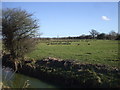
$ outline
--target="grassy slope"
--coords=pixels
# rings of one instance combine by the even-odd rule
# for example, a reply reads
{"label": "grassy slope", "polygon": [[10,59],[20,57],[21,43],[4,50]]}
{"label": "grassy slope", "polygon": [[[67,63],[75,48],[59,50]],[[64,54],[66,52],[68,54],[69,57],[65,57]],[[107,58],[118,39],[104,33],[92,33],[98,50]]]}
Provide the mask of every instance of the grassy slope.
{"label": "grassy slope", "polygon": [[[93,41],[94,40],[87,42],[86,41],[72,42],[72,45],[48,45],[45,43],[39,43],[36,48],[37,49],[27,55],[28,56],[31,58],[38,59],[40,59],[50,57],[54,57],[64,59],[77,60],[81,62],[90,63],[97,64],[95,63],[99,64],[97,63],[104,64],[114,66],[119,66],[120,61],[116,61],[118,60],[118,41],[103,40],[99,40]],[[76,45],[79,43],[81,45]],[[90,43],[90,45],[87,44]]]}

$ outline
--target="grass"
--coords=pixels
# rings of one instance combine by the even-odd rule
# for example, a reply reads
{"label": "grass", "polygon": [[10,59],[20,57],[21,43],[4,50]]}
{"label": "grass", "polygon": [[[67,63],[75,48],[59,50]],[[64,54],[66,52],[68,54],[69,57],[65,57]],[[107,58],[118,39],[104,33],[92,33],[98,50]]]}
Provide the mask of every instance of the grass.
{"label": "grass", "polygon": [[[119,43],[115,40],[68,40],[58,40],[60,41],[52,40],[46,40],[44,41],[40,41],[36,46],[35,50],[32,52],[27,54],[26,56],[34,59],[35,60],[41,60],[44,58],[53,57],[63,59],[71,60],[75,60],[82,63],[100,64],[102,64],[119,67],[120,68],[119,63],[120,65],[120,61],[118,56],[118,52],[120,48],[118,48]],[[59,76],[60,77],[63,76],[63,78],[67,78],[68,80],[66,81],[73,79],[79,79],[77,80],[81,82],[86,81],[84,82],[89,83],[90,80],[90,85],[96,80],[97,80],[101,83],[102,82],[103,87],[116,87],[120,81],[119,82],[119,72],[117,72],[118,74],[115,74],[111,72],[110,73],[106,72],[106,68],[101,70],[106,73],[103,73],[94,71],[94,70],[93,69],[92,67],[88,69],[87,70],[89,71],[85,71],[84,69],[79,70],[81,68],[78,68],[78,72],[79,72],[77,75],[76,68],[74,70],[73,69],[73,67],[67,70],[61,69],[61,67],[57,69],[56,66],[54,69],[54,67],[55,65],[52,66],[53,68],[49,67],[49,65],[42,65],[44,64],[40,65],[39,69],[36,69],[37,70],[44,70],[42,71],[47,73],[46,74],[42,76],[44,77],[47,75],[53,75],[51,76],[50,77],[56,77],[57,75],[57,81]],[[33,67],[35,64],[34,60],[33,63],[29,64],[33,70],[30,69],[32,71],[34,71],[35,70]],[[69,45],[59,44],[59,45],[54,43],[61,43],[72,43]],[[88,78],[91,72],[94,75],[89,78]],[[25,68],[23,68],[23,71],[26,70],[29,72],[29,68],[27,70],[25,66]],[[47,64],[51,64],[50,63],[48,60]],[[51,43],[54,44],[54,45],[49,44]],[[90,73],[85,73],[85,72],[89,72]],[[94,72],[90,71],[91,70],[93,70],[93,71]],[[107,69],[109,70],[108,66]],[[53,80],[48,79],[51,81]],[[82,65],[82,64],[80,65],[81,67]],[[76,73],[72,72],[75,71],[75,72]],[[83,75],[81,74],[82,72],[83,74]],[[99,67],[98,70],[100,69]],[[55,71],[58,70],[57,72]],[[42,75],[41,73],[41,75],[40,78]],[[36,66],[38,66],[37,64]],[[87,66],[83,66],[85,67]],[[71,71],[69,70],[73,70]],[[49,78],[49,76],[47,77]],[[61,80],[60,78],[59,80]],[[86,64],[83,64],[84,65]],[[104,68],[104,65],[103,66]],[[81,77],[78,77],[79,76]],[[56,81],[56,78],[55,79]]]}
{"label": "grass", "polygon": [[[36,47],[36,49],[32,52],[26,55],[29,56],[27,57],[34,58],[36,60],[38,60],[49,57],[53,57],[63,59],[72,60],[76,60],[82,63],[86,63],[99,64],[103,64],[107,65],[120,67],[119,65],[120,61],[118,57],[118,41],[112,40],[87,40],[89,41],[83,40],[75,40],[71,41],[71,45],[47,45],[47,43],[56,42],[53,40],[49,41],[40,41],[40,42]],[[68,42],[64,40],[63,40],[61,42]],[[60,40],[58,41],[59,43],[60,41]],[[79,44],[81,45],[78,45]],[[88,45],[89,44],[91,45]]]}

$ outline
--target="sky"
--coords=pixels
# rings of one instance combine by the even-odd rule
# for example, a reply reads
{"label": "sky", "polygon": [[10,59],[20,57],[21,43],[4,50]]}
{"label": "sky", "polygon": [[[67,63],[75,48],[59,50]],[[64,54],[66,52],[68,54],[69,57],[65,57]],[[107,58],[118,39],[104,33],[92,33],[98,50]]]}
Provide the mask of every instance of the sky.
{"label": "sky", "polygon": [[39,27],[40,25],[39,32],[42,33],[43,33],[41,37],[57,37],[74,36],[79,36],[84,34],[88,35],[90,30],[93,29],[94,29],[101,33],[108,33],[112,30],[118,32],[118,3],[116,2],[2,2],[2,8],[20,8],[34,14],[34,18],[38,19],[39,21]]}
{"label": "sky", "polygon": [[119,0],[0,0],[3,2],[22,2],[20,1],[25,2],[119,2]]}

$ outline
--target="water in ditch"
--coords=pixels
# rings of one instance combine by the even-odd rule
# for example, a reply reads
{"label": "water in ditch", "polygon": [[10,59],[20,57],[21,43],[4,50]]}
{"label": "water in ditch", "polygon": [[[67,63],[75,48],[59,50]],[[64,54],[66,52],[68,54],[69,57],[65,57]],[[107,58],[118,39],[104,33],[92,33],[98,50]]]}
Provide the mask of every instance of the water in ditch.
{"label": "water in ditch", "polygon": [[42,81],[38,79],[34,78],[24,75],[16,73],[13,71],[11,70],[13,69],[7,68],[3,68],[2,71],[2,83],[3,81],[4,85],[9,86],[13,88],[57,88],[57,87],[48,83]]}

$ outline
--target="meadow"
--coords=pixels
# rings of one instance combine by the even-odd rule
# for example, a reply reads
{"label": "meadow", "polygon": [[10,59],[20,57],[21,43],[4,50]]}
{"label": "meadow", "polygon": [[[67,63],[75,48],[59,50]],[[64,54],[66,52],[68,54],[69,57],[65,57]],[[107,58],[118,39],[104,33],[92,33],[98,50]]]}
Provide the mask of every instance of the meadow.
{"label": "meadow", "polygon": [[[119,41],[115,40],[95,40],[89,39],[91,40],[81,39],[83,40],[77,39],[52,39],[48,40],[38,40],[37,44],[34,50],[33,51],[26,54],[27,59],[23,62],[22,68],[19,67],[18,72],[26,76],[34,77],[45,82],[50,83],[50,85],[61,87],[119,87],[120,79],[119,81],[120,69],[120,60],[118,56],[119,48],[118,49],[119,43]],[[2,63],[5,65],[9,65],[10,61]],[[4,55],[3,61],[5,61],[6,57]],[[12,63],[11,66],[15,66]],[[34,85],[36,82],[35,80]],[[63,59],[61,60],[58,59]],[[113,67],[110,66],[115,66]]]}
{"label": "meadow", "polygon": [[118,55],[119,48],[118,47],[119,44],[118,41],[114,40],[84,40],[73,40],[75,39],[69,40],[62,39],[57,40],[51,39],[53,40],[39,40],[39,42],[36,46],[35,50],[28,54],[27,53],[27,57],[33,58],[35,60],[42,60],[42,59],[50,57],[55,58],[67,60],[74,60],[83,63],[99,64],[103,64],[113,66],[120,67],[120,61]]}

